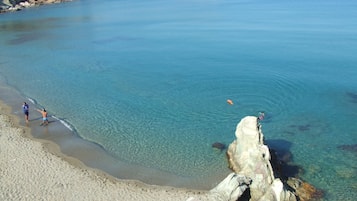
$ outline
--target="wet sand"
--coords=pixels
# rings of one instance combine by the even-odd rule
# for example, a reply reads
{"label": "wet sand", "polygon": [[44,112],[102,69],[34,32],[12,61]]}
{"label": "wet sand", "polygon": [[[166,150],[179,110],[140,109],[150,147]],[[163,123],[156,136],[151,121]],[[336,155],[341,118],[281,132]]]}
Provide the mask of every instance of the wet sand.
{"label": "wet sand", "polygon": [[[49,115],[50,124],[45,127],[40,125],[42,121],[40,114],[34,110],[36,106],[30,102],[30,121],[26,125],[21,109],[23,99],[20,94],[15,94],[11,88],[1,85],[0,90],[0,141],[0,200],[194,200],[210,200],[208,195],[209,191],[170,187],[175,181],[175,177],[168,175],[163,175],[161,185],[151,185],[135,180],[118,179],[100,169],[96,169],[95,164],[101,164],[100,160],[111,160],[109,156],[97,145],[79,138],[74,132],[64,126],[59,120]],[[149,175],[148,169],[143,168],[141,172],[139,167],[139,172],[132,172],[145,181],[145,175]],[[94,163],[89,166],[84,163],[86,157]],[[116,164],[126,168],[132,168],[128,164]],[[81,160],[77,159],[77,155],[83,158]],[[82,140],[78,144],[76,140]]]}
{"label": "wet sand", "polygon": [[[100,145],[84,139],[79,136],[76,131],[75,128],[56,116],[49,110],[49,126],[40,126],[42,121],[41,114],[35,110],[38,109],[42,109],[43,106],[30,98],[26,98],[27,95],[19,94],[17,90],[1,81],[6,79],[0,77],[0,100],[12,109],[9,113],[17,117],[19,125],[30,129],[28,136],[38,140],[47,140],[53,142],[60,147],[58,151],[69,157],[77,159],[86,166],[92,168],[101,170],[116,178],[123,179],[138,180],[145,183],[154,185],[178,187],[179,188],[187,188],[199,190],[210,190],[221,181],[221,178],[216,178],[216,180],[211,182],[202,183],[198,177],[197,182],[193,178],[189,178],[158,170],[141,166],[137,164],[131,164],[114,157],[110,154]],[[30,106],[30,110],[29,122],[26,123],[21,106],[25,100]],[[47,148],[52,150],[52,146]]]}

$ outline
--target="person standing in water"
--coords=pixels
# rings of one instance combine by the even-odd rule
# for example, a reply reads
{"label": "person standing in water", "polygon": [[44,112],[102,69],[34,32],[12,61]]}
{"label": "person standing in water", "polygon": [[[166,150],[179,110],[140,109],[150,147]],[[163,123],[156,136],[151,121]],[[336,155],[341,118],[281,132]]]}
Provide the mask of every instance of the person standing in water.
{"label": "person standing in water", "polygon": [[265,113],[263,112],[259,112],[258,119],[258,120],[262,121],[264,119],[265,115]]}
{"label": "person standing in water", "polygon": [[22,106],[23,112],[25,116],[25,120],[27,124],[29,120],[29,106],[25,101]]}
{"label": "person standing in water", "polygon": [[42,114],[42,118],[43,122],[42,121],[41,125],[48,125],[49,122],[47,116],[47,111],[45,109],[44,107],[43,110],[39,110],[39,109],[36,110]]}

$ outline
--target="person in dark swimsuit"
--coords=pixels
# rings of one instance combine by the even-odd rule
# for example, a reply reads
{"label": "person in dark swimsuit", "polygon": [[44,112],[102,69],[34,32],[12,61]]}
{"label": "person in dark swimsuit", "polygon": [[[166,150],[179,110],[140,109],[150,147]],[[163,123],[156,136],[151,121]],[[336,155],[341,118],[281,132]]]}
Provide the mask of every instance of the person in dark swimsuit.
{"label": "person in dark swimsuit", "polygon": [[25,116],[25,121],[28,122],[29,120],[29,106],[25,101],[22,106],[23,112]]}

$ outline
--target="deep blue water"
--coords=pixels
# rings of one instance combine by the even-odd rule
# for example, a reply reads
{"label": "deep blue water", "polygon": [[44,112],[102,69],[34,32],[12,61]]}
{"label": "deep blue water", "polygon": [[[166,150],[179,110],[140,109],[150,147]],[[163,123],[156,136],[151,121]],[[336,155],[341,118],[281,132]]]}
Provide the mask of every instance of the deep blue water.
{"label": "deep blue water", "polygon": [[[213,186],[226,176],[228,172],[225,153],[212,149],[211,144],[215,142],[230,143],[235,139],[234,133],[236,125],[245,115],[256,115],[260,111],[265,111],[267,117],[262,123],[266,142],[275,149],[292,154],[292,164],[301,166],[300,177],[325,192],[326,200],[352,200],[357,197],[357,154],[355,149],[357,142],[357,11],[357,2],[345,0],[339,1],[235,1],[231,0],[219,1],[160,1],[94,1],[78,1],[29,9],[19,12],[0,15],[0,75],[26,98],[32,99],[58,117],[67,121],[80,137],[99,144],[112,156],[127,163],[146,167],[193,180],[205,185]],[[233,99],[234,105],[227,105],[226,99]]]}

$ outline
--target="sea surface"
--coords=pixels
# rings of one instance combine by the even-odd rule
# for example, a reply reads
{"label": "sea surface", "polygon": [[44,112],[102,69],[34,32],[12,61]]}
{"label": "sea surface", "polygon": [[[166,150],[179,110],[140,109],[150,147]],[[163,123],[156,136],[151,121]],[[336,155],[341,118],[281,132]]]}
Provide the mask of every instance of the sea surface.
{"label": "sea surface", "polygon": [[[13,92],[21,94],[23,99],[17,102],[29,101],[39,108],[44,107],[50,112],[50,121],[60,121],[73,135],[100,148],[111,159],[100,163],[97,158],[88,154],[92,165],[103,169],[120,178],[138,179],[147,183],[204,189],[211,189],[229,174],[225,152],[211,148],[212,143],[219,142],[228,145],[236,138],[234,134],[237,123],[244,117],[264,111],[267,117],[261,122],[266,143],[288,159],[288,164],[298,167],[295,174],[324,192],[325,200],[356,200],[357,193],[357,0],[303,0],[299,1],[227,0],[150,0],[114,0],[85,0],[37,7],[0,15],[0,80],[2,86],[11,87]],[[171,182],[159,183],[161,177],[174,178]],[[63,150],[74,141],[68,140],[61,143]],[[21,116],[21,104],[13,112]],[[34,137],[46,138],[46,131]],[[226,99],[231,99],[235,104],[227,104]],[[42,129],[36,124],[30,124],[37,129]]]}

